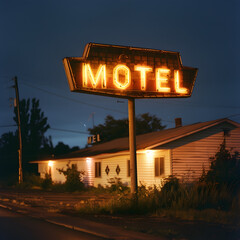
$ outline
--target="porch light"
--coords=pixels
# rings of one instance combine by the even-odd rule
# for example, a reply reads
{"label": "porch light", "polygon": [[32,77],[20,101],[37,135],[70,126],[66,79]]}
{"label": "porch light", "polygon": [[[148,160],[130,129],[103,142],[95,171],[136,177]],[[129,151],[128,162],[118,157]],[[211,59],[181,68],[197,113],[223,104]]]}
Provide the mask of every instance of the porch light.
{"label": "porch light", "polygon": [[48,161],[48,166],[51,167],[53,166],[53,161]]}
{"label": "porch light", "polygon": [[148,159],[152,158],[154,151],[152,150],[146,150],[145,153],[147,158],[150,158]]}

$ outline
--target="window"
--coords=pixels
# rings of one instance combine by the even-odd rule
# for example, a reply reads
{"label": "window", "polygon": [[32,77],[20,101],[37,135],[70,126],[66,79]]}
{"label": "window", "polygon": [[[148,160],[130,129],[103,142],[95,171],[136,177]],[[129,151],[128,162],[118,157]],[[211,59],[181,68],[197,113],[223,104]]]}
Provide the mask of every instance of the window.
{"label": "window", "polygon": [[127,177],[130,177],[130,160],[127,160]]}
{"label": "window", "polygon": [[95,162],[95,177],[98,178],[99,177],[100,179],[101,175],[101,162]]}
{"label": "window", "polygon": [[158,158],[155,158],[155,177],[158,177],[164,174],[164,158],[162,157]]}

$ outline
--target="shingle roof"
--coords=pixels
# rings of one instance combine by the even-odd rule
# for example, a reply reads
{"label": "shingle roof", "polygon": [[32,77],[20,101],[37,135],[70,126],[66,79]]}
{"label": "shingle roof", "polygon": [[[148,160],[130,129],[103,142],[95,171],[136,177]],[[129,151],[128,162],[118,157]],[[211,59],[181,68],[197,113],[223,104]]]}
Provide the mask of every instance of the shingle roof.
{"label": "shingle roof", "polygon": [[[240,128],[240,124],[225,118],[226,119],[220,119],[201,123],[197,123],[185,126],[158,131],[140,135],[136,136],[136,140],[137,150],[150,149],[154,147],[159,146],[164,144],[195,133],[224,122],[227,122],[236,126]],[[101,154],[115,153],[129,150],[129,141],[128,137],[124,137],[126,138],[121,138],[113,140],[107,142],[94,145],[94,146],[83,149],[67,154],[55,158],[55,159],[78,158],[95,156]]]}

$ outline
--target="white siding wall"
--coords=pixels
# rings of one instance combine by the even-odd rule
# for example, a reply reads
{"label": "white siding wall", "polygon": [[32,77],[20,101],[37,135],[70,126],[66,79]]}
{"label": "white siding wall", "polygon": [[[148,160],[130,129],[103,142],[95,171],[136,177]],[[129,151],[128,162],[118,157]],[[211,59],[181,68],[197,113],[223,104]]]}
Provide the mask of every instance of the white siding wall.
{"label": "white siding wall", "polygon": [[45,175],[48,171],[48,164],[46,163],[38,163],[38,171],[40,175],[41,178],[45,178]]}
{"label": "white siding wall", "polygon": [[[93,167],[93,164],[91,160],[87,160],[75,159],[77,160],[73,160],[69,161],[70,160],[62,161],[50,161],[52,162],[51,171],[52,180],[55,182],[61,182],[61,183],[65,182],[66,179],[64,175],[59,173],[58,169],[66,169],[68,163],[69,163],[71,167],[71,164],[77,164],[78,170],[80,171],[84,171],[83,180],[83,182],[87,185],[92,185],[93,183],[93,178],[92,180],[93,175],[92,171]],[[40,173],[40,177],[44,178],[46,173],[50,173],[49,172],[50,167],[48,166],[48,162],[44,162],[46,163],[39,163],[38,166],[38,172]]]}
{"label": "white siding wall", "polygon": [[[110,178],[121,178],[122,183],[127,184],[129,184],[131,178],[127,177],[127,160],[129,159],[128,155],[120,155],[122,156],[118,156],[104,159],[95,159],[94,162],[101,162],[101,177],[95,178],[94,178],[94,186],[96,187],[99,185],[105,186],[109,185],[109,182]],[[116,169],[118,164],[120,168],[119,176],[118,174],[117,176]],[[108,165],[109,171],[108,176],[105,171],[105,170]],[[94,176],[95,177],[95,165],[94,163],[93,170]]]}
{"label": "white siding wall", "polygon": [[[173,175],[174,175],[180,178],[184,178],[184,180],[197,180],[201,175],[204,167],[205,171],[209,170],[210,164],[211,162],[209,158],[214,157],[219,148],[223,141],[223,132],[219,132],[212,135],[211,134],[206,137],[202,138],[202,134],[199,133],[198,135],[192,136],[192,141],[189,141],[189,137],[181,140],[181,146],[176,147],[172,151],[172,155]],[[240,129],[238,128],[231,131],[229,137],[226,137],[226,145],[228,149],[232,152],[236,151],[240,151]]]}
{"label": "white siding wall", "polygon": [[[151,186],[155,185],[157,186],[162,185],[163,179],[171,174],[170,154],[170,150],[148,150],[150,151],[146,151],[146,153],[138,154],[138,160],[137,158],[138,164],[138,180],[139,184],[142,184],[147,186]],[[163,157],[164,159],[164,175],[163,175],[159,177],[155,177],[155,158],[160,158],[158,157]]]}
{"label": "white siding wall", "polygon": [[[77,164],[78,170],[82,170],[85,172],[84,177],[84,183],[87,185],[93,185],[96,187],[99,185],[105,186],[109,185],[109,180],[112,178],[120,178],[123,184],[130,186],[130,177],[127,176],[128,172],[127,161],[131,159],[128,154],[118,156],[102,159],[96,159],[92,158],[71,160],[69,164]],[[137,154],[138,185],[142,184],[148,186],[161,185],[164,177],[171,175],[171,171],[170,150],[149,150],[145,152]],[[59,173],[58,169],[66,168],[66,166],[69,162],[69,160],[64,161],[52,161],[52,165],[51,169],[52,179],[55,182],[64,182],[65,178],[64,175]],[[155,159],[160,157],[164,157],[164,175],[159,177],[155,177]],[[44,178],[46,172],[50,172],[49,171],[48,162],[43,163],[38,163],[38,170],[42,178]],[[101,177],[95,179],[95,162],[101,162]],[[120,171],[117,175],[116,169],[119,164]],[[108,176],[105,171],[105,170],[108,165],[109,171]]]}
{"label": "white siding wall", "polygon": [[[150,150],[145,153],[137,153],[138,179],[138,185],[144,184],[145,186],[161,185],[163,178],[171,175],[170,152],[170,150]],[[96,188],[99,184],[105,186],[109,185],[110,178],[121,178],[122,183],[126,184],[130,187],[130,177],[127,176],[128,171],[127,170],[127,162],[130,158],[128,154],[119,156],[103,159],[97,159],[93,162],[101,162],[102,173],[100,178],[94,178],[94,185]],[[155,177],[155,168],[154,170],[155,165],[154,160],[157,157],[164,157],[165,161],[165,170],[164,168],[165,174],[160,177]],[[118,164],[120,168],[120,175],[117,175],[116,170]],[[105,170],[107,166],[110,170],[108,176],[105,171]],[[94,170],[95,175],[95,169]]]}

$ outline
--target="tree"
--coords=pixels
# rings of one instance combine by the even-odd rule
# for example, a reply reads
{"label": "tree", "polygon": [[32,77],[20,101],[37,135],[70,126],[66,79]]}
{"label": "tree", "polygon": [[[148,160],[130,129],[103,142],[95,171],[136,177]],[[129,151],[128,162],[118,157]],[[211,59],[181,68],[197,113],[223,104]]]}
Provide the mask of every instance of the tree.
{"label": "tree", "polygon": [[[99,134],[102,142],[105,142],[114,139],[128,136],[129,128],[128,123],[128,119],[126,118],[118,120],[114,119],[114,117],[109,115],[105,118],[105,123],[88,129],[90,133],[90,134],[95,135]],[[142,134],[150,132],[162,130],[166,127],[161,124],[161,120],[154,115],[150,115],[149,113],[145,113],[136,117],[136,134]]]}
{"label": "tree", "polygon": [[[34,98],[32,100],[28,99],[26,100],[24,99],[20,101],[20,113],[21,125],[22,139],[23,151],[22,164],[24,173],[31,172],[37,172],[36,166],[33,164],[29,164],[29,161],[37,159],[44,151],[44,149],[48,149],[50,152],[51,146],[50,139],[45,137],[44,135],[49,128],[50,127],[44,114],[40,108],[39,101]],[[17,175],[18,171],[16,165],[18,166],[18,152],[19,146],[18,135],[18,131],[14,132],[10,132],[2,135],[0,141],[0,156],[2,164],[6,167],[2,171],[1,176],[2,178],[2,173],[6,175],[13,173]],[[15,107],[14,112],[15,116],[13,118],[17,125],[18,123],[17,110]]]}
{"label": "tree", "polygon": [[75,146],[71,148],[70,149],[69,145],[67,145],[62,142],[58,142],[58,143],[53,150],[54,157],[55,156],[57,156],[69,153],[75,151],[79,150],[79,147]]}
{"label": "tree", "polygon": [[[20,106],[20,112],[21,126],[22,136],[23,148],[27,149],[28,156],[33,155],[37,155],[34,153],[38,153],[40,149],[44,146],[48,140],[47,139],[44,135],[46,132],[50,127],[48,123],[47,122],[47,117],[44,117],[44,113],[41,110],[39,106],[39,101],[34,98],[31,101],[31,110],[30,107],[30,99],[25,100],[25,99],[21,100],[19,104]],[[15,115],[13,119],[18,125],[17,111],[16,107],[14,110]]]}
{"label": "tree", "polygon": [[9,132],[3,134],[0,139],[0,162],[1,160],[0,176],[1,180],[7,180],[9,184],[13,184],[16,180],[18,175],[18,140],[16,136],[13,132]]}
{"label": "tree", "polygon": [[[20,108],[21,128],[22,132],[23,154],[23,160],[22,158],[23,170],[25,172],[37,172],[36,166],[32,164],[29,164],[29,161],[39,158],[42,152],[42,148],[48,144],[48,140],[44,135],[50,127],[47,121],[47,117],[44,116],[44,114],[40,108],[39,104],[39,100],[33,98],[30,103],[30,99],[25,100],[25,99],[21,100],[19,104],[20,104]],[[15,115],[14,120],[17,124],[17,108],[14,109]],[[18,135],[18,131],[17,133],[16,135]]]}

